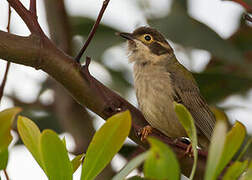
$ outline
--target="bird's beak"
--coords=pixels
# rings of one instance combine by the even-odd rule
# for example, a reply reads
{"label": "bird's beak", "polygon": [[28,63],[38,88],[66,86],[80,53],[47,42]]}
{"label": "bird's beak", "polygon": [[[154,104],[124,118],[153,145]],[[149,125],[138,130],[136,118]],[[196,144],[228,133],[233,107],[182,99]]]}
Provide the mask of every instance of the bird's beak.
{"label": "bird's beak", "polygon": [[134,40],[134,38],[132,34],[130,33],[119,32],[115,34],[118,35],[128,40]]}

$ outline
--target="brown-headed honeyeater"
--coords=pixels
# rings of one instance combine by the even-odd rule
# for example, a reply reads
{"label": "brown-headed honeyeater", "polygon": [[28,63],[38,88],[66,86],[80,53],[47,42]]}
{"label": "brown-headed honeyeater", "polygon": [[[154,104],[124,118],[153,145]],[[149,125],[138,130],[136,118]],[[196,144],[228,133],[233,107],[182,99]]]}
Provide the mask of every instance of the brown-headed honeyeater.
{"label": "brown-headed honeyeater", "polygon": [[[201,95],[196,82],[191,73],[184,66],[179,63],[174,54],[173,50],[166,40],[163,35],[156,30],[149,27],[140,27],[132,33],[119,33],[119,35],[128,40],[129,61],[134,63],[134,85],[139,106],[144,116],[150,125],[163,133],[169,137],[175,138],[180,137],[187,137],[186,133],[179,121],[174,110],[173,102],[175,101],[184,105],[189,111],[195,120],[195,124],[197,129],[199,145],[205,150],[208,146],[215,123],[215,118],[209,107],[204,99]],[[143,129],[144,133],[142,135],[146,136],[151,129],[150,126]]]}

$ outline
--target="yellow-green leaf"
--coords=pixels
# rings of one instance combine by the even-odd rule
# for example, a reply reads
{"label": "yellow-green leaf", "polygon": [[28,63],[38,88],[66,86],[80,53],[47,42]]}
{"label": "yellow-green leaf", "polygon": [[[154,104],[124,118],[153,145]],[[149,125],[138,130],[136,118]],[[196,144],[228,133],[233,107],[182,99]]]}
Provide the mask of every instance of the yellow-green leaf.
{"label": "yellow-green leaf", "polygon": [[12,139],[12,137],[10,133],[11,128],[13,121],[15,117],[21,110],[22,109],[18,107],[14,107],[14,108],[7,109],[3,111],[0,112],[0,151],[6,149],[10,143]]}
{"label": "yellow-green leaf", "polygon": [[198,155],[197,146],[197,135],[196,128],[194,122],[194,120],[190,113],[186,108],[184,105],[174,102],[174,108],[178,118],[180,122],[186,131],[186,132],[188,136],[191,141],[192,147],[193,148],[194,162],[190,177],[190,180],[193,180],[194,175],[196,170],[197,164]]}
{"label": "yellow-green leaf", "polygon": [[71,160],[71,162],[73,169],[73,173],[76,171],[81,164],[83,160],[83,159],[85,156],[85,154],[81,154],[79,155],[78,155],[74,158]]}
{"label": "yellow-green leaf", "polygon": [[217,121],[215,126],[213,134],[211,139],[211,143],[209,149],[209,154],[208,154],[206,170],[205,177],[204,179],[207,180],[212,180],[217,178],[217,177],[218,165],[221,159],[222,154],[224,147],[226,134],[227,130],[227,126],[225,121]]}
{"label": "yellow-green leaf", "polygon": [[232,164],[231,165],[227,170],[223,177],[223,180],[237,180],[247,167],[248,166],[248,162],[247,160],[243,162],[237,161]]}
{"label": "yellow-green leaf", "polygon": [[104,125],[96,132],[88,148],[84,161],[82,169],[81,180],[87,180],[94,179],[102,170],[112,159],[115,154],[119,151],[123,144],[130,131],[131,125],[131,117],[129,111],[124,111],[126,112],[119,113],[115,115],[108,119]]}
{"label": "yellow-green leaf", "polygon": [[252,161],[250,161],[249,165],[246,171],[242,176],[240,179],[241,180],[251,180],[252,178]]}
{"label": "yellow-green leaf", "polygon": [[6,169],[8,161],[8,148],[7,147],[4,149],[0,150],[0,170]]}
{"label": "yellow-green leaf", "polygon": [[172,151],[167,145],[160,141],[156,139],[150,137],[148,140],[151,146],[148,156],[144,164],[144,174],[147,179],[151,179],[160,180],[169,179],[176,180],[180,179],[180,174],[179,165],[175,155]]}
{"label": "yellow-green leaf", "polygon": [[41,134],[39,129],[35,123],[31,120],[25,117],[21,116],[18,117],[17,125],[18,131],[21,138],[24,144],[31,153],[35,159],[42,169],[44,169],[43,166],[41,159],[40,151],[39,147],[39,143]]}
{"label": "yellow-green leaf", "polygon": [[68,153],[64,144],[62,141],[54,131],[50,130],[44,130],[41,135],[40,142],[41,155],[43,163],[44,168],[47,175],[50,180],[71,180],[72,178],[73,170],[72,165],[69,159],[68,154]]}
{"label": "yellow-green leaf", "polygon": [[229,162],[235,154],[239,149],[244,140],[246,134],[246,130],[245,126],[241,123],[237,121],[232,128],[227,134],[225,141],[224,148],[222,153],[221,158],[218,165],[216,174],[217,176],[220,175],[221,172]]}
{"label": "yellow-green leaf", "polygon": [[147,157],[149,153],[149,151],[145,152],[139,155],[133,159],[129,162],[128,162],[126,166],[121,169],[119,173],[115,176],[114,176],[112,180],[120,180],[125,179],[130,172],[143,163],[143,162]]}

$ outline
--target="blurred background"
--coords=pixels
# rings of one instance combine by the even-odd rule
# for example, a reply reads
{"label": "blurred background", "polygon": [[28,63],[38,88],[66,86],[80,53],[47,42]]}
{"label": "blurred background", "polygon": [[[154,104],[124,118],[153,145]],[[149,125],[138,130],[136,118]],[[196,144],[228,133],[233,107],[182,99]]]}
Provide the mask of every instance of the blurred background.
{"label": "blurred background", "polygon": [[[232,124],[238,119],[247,127],[248,133],[252,134],[252,23],[245,22],[242,17],[245,11],[240,5],[230,1],[210,0],[111,0],[95,36],[85,54],[92,57],[90,69],[92,75],[136,106],[137,103],[133,87],[132,66],[127,59],[126,44],[123,39],[115,36],[115,32],[122,31],[131,32],[138,26],[149,25],[157,29],[165,35],[175,50],[176,55],[181,63],[193,72],[203,95],[211,106],[217,106],[226,112]],[[11,64],[7,82],[0,106],[0,110],[15,106],[19,106],[23,108],[22,114],[32,119],[42,129],[49,128],[66,137],[68,150],[75,155],[85,151],[96,129],[105,122],[87,109],[80,107],[64,89],[63,87],[45,73],[22,65]],[[71,56],[76,56],[85,41],[102,5],[102,0],[46,0],[37,2],[38,20],[46,34],[63,50]],[[18,138],[17,134],[13,130],[14,141],[10,150],[9,163],[7,169],[12,180],[24,179],[28,180],[39,179],[47,179],[31,155]],[[127,160],[138,148],[128,139],[126,144],[112,162],[97,179],[108,179],[125,164]],[[11,33],[23,36],[28,36],[29,32],[22,20],[13,9],[10,24]],[[8,16],[8,4],[6,0],[1,0],[0,5],[0,29],[6,31]],[[0,59],[0,83],[5,71],[6,62]],[[20,0],[27,8],[30,0]],[[74,179],[79,179],[80,170],[75,173]],[[5,179],[4,175],[0,173],[0,178]],[[243,0],[250,4],[249,0]],[[138,173],[134,171],[132,175]]]}

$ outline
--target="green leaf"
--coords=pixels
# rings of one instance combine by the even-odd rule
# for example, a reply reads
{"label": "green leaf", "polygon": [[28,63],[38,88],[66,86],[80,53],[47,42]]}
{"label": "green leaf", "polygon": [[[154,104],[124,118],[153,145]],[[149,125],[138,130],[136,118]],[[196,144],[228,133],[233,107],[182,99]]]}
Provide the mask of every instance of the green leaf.
{"label": "green leaf", "polygon": [[11,128],[13,121],[15,117],[21,110],[22,109],[18,107],[14,107],[14,108],[7,109],[3,111],[0,112],[0,151],[4,151],[8,146],[12,140],[12,137],[10,133]]}
{"label": "green leaf", "polygon": [[193,180],[194,175],[196,171],[198,155],[197,146],[197,135],[196,128],[194,122],[194,120],[190,113],[186,108],[184,105],[174,102],[174,108],[178,118],[180,122],[186,131],[187,134],[191,141],[192,147],[193,148],[194,162],[192,170],[190,176],[190,180]]}
{"label": "green leaf", "polygon": [[6,169],[8,161],[8,148],[7,147],[4,149],[0,150],[0,170]]}
{"label": "green leaf", "polygon": [[237,121],[232,128],[228,133],[226,137],[223,151],[216,171],[216,175],[218,176],[239,149],[243,142],[246,134],[246,129],[244,125],[238,121]]}
{"label": "green leaf", "polygon": [[88,148],[84,161],[82,169],[81,180],[85,180],[94,179],[102,170],[112,159],[115,154],[119,151],[123,144],[130,131],[131,125],[131,117],[129,111],[124,111],[126,112],[119,113],[115,115],[108,119],[106,123],[96,132]]}
{"label": "green leaf", "polygon": [[246,171],[242,176],[240,179],[241,180],[251,180],[252,178],[252,161],[250,161],[249,165]]}
{"label": "green leaf", "polygon": [[82,162],[85,156],[84,152],[83,154],[78,155],[73,159],[71,161],[73,169],[73,173],[78,169]]}
{"label": "green leaf", "polygon": [[243,162],[241,162],[237,161],[232,164],[227,170],[223,177],[223,180],[237,180],[247,167],[248,166],[248,162],[247,160]]}
{"label": "green leaf", "polygon": [[44,169],[43,166],[40,153],[39,143],[41,134],[39,129],[35,123],[31,120],[25,117],[21,116],[19,116],[17,122],[17,128],[20,136],[24,144],[31,153],[35,159],[42,169]]}
{"label": "green leaf", "polygon": [[144,174],[146,178],[158,180],[169,179],[176,180],[180,179],[180,174],[179,165],[175,155],[172,151],[167,145],[160,141],[156,139],[150,137],[148,140],[150,144],[151,147],[146,160],[144,164]]}
{"label": "green leaf", "polygon": [[209,149],[207,161],[206,171],[204,180],[210,180],[217,179],[217,177],[218,165],[221,159],[222,154],[224,147],[226,134],[227,130],[227,126],[225,121],[217,121],[215,126],[214,131],[212,135],[211,142]]}
{"label": "green leaf", "polygon": [[193,18],[188,15],[186,1],[184,0],[182,1],[174,1],[171,8],[171,12],[165,17],[161,18],[157,18],[150,21],[151,25],[161,31],[166,37],[174,42],[178,43],[187,47],[192,47],[200,49],[204,49],[210,52],[214,56],[218,57],[225,60],[230,63],[242,63],[244,59],[242,52],[233,45],[228,41],[221,38],[216,32],[206,25]]}
{"label": "green leaf", "polygon": [[240,151],[238,158],[237,156],[237,160],[240,160],[244,155],[251,144],[252,142],[252,137],[249,137],[249,138],[246,143],[241,152]]}
{"label": "green leaf", "polygon": [[218,69],[218,71],[205,72],[199,73],[195,73],[193,74],[196,80],[199,85],[202,95],[206,98],[207,102],[211,103],[215,103],[220,101],[232,94],[237,93],[241,93],[245,92],[251,88],[252,86],[252,80],[251,76],[242,75],[238,75],[229,73],[225,73],[225,71],[221,71],[221,73]]}
{"label": "green leaf", "polygon": [[73,170],[72,165],[69,159],[67,150],[62,141],[54,131],[50,130],[44,130],[41,135],[40,142],[41,155],[43,163],[44,168],[47,175],[50,180],[58,180],[62,179],[67,180],[71,180],[72,178]]}
{"label": "green leaf", "polygon": [[121,180],[126,178],[128,174],[132,171],[137,167],[143,163],[143,162],[147,157],[149,152],[147,152],[149,151],[145,152],[139,155],[133,159],[128,163],[127,164],[126,166],[121,169],[119,173],[115,176],[114,176],[112,180]]}

